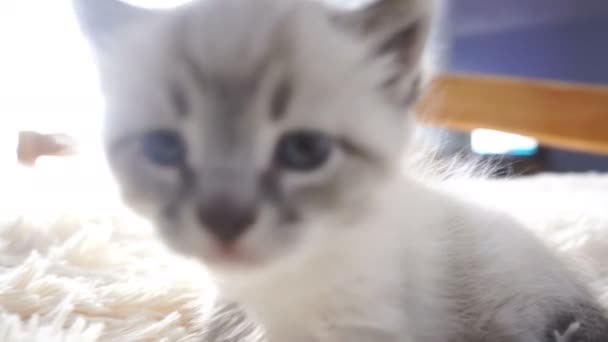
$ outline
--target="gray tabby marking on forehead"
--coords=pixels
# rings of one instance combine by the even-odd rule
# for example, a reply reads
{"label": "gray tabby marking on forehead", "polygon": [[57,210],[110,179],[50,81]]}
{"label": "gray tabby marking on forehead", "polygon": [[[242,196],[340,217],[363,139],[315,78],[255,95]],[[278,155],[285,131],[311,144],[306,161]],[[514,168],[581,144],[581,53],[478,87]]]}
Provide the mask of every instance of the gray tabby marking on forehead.
{"label": "gray tabby marking on forehead", "polygon": [[[181,42],[176,48],[177,53],[176,57],[183,65],[184,69],[194,83],[196,90],[202,93],[215,103],[215,107],[224,114],[234,115],[243,112],[249,102],[254,96],[272,65],[278,61],[282,56],[278,49],[271,49],[255,61],[248,61],[251,67],[234,70],[226,70],[222,68],[213,68],[214,64],[208,60],[205,51],[198,51],[189,47],[187,42]],[[285,110],[291,91],[291,84],[287,81],[279,83],[271,101],[271,116],[278,119]]]}
{"label": "gray tabby marking on forehead", "polygon": [[182,117],[186,116],[189,112],[190,108],[188,99],[188,95],[185,90],[184,87],[176,82],[172,82],[169,87],[170,99],[177,116]]}
{"label": "gray tabby marking on forehead", "polygon": [[254,91],[269,67],[269,63],[270,57],[264,57],[248,70],[237,73],[219,72],[215,69],[210,67],[206,69],[203,65],[205,61],[205,51],[195,52],[187,51],[186,47],[182,47],[178,49],[179,55],[177,56],[184,66],[200,91],[209,91],[216,94],[237,90],[244,91],[250,93]]}
{"label": "gray tabby marking on forehead", "polygon": [[179,57],[185,68],[192,79],[196,85],[198,91],[202,91],[206,89],[208,85],[209,81],[209,76],[202,71],[195,58],[188,53],[185,48],[181,47],[176,50],[179,51]]}
{"label": "gray tabby marking on forehead", "polygon": [[224,1],[210,1],[206,7],[203,1],[191,11],[184,11],[182,16],[176,24],[174,40],[181,55],[190,59],[190,65],[196,65],[205,77],[213,82],[218,79],[228,81],[237,80],[241,82],[259,79],[267,69],[267,64],[271,61],[276,61],[282,50],[279,46],[284,39],[282,34],[286,25],[286,17],[290,14],[287,10],[293,6],[286,3],[271,1],[254,2],[228,0]]}
{"label": "gray tabby marking on forehead", "polygon": [[279,82],[272,96],[270,113],[273,120],[279,120],[285,116],[287,111],[292,94],[292,82],[286,79]]}

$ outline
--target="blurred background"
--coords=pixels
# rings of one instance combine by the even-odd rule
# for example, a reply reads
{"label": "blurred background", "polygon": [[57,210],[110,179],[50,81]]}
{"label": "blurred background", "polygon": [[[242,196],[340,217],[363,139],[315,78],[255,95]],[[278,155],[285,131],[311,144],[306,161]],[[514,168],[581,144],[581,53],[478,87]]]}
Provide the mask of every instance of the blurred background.
{"label": "blurred background", "polygon": [[[597,85],[608,85],[608,0],[446,0],[441,30],[438,36],[438,41],[443,69],[452,72],[492,75]],[[462,150],[485,155],[506,155],[508,160],[524,163],[520,170],[539,170],[561,172],[584,171],[608,171],[608,157],[541,146],[530,138],[503,134],[482,129],[467,133],[449,133],[449,150]]]}
{"label": "blurred background", "polygon": [[[441,24],[435,36],[434,50],[440,70],[448,72],[514,77],[598,85],[608,84],[608,0],[444,0]],[[0,68],[0,157],[13,157],[18,130],[31,130],[44,133],[67,133],[92,150],[97,148],[103,105],[97,85],[94,63],[87,46],[76,25],[69,0],[4,0],[0,6],[0,36],[3,46]],[[430,130],[443,139],[444,153],[470,155],[499,161],[507,174],[532,173],[542,171],[564,172],[579,171],[608,171],[608,158],[604,156],[544,146],[532,138],[479,128],[469,132],[457,132],[438,127]],[[128,2],[151,7],[170,7],[187,0],[132,0]],[[352,4],[361,0],[330,0],[344,4]]]}

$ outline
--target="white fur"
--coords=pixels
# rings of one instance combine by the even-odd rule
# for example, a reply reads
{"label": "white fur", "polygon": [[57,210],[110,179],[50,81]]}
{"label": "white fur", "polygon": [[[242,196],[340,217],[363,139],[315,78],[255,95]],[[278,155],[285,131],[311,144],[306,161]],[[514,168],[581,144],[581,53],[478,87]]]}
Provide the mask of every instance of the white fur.
{"label": "white fur", "polygon": [[[360,217],[358,222],[351,222],[324,241],[316,241],[312,258],[285,262],[266,273],[245,276],[235,275],[219,281],[227,294],[241,303],[268,329],[274,341],[469,341],[477,332],[464,329],[481,328],[491,320],[499,321],[519,341],[541,342],[540,328],[546,326],[549,315],[559,308],[557,300],[587,299],[587,295],[540,242],[508,216],[469,205],[415,184],[403,180],[385,184],[368,216]],[[464,303],[456,295],[460,288],[469,287],[476,302]],[[334,230],[345,223],[329,221],[315,223],[323,229]],[[453,310],[460,306],[459,311],[470,310],[473,321],[466,321]],[[460,268],[457,274],[450,275],[450,267]],[[482,341],[493,341],[491,334]]]}
{"label": "white fur", "polygon": [[[170,245],[185,254],[196,256],[209,266],[225,296],[239,303],[266,331],[270,342],[335,342],[358,341],[468,342],[544,342],[544,333],[563,305],[594,302],[576,279],[544,246],[508,216],[469,205],[425,186],[400,172],[398,161],[406,135],[403,109],[395,106],[377,88],[395,67],[390,55],[372,59],[372,42],[395,28],[388,26],[359,42],[332,24],[326,11],[315,5],[298,7],[297,12],[288,3],[277,1],[253,2],[226,0],[199,4],[132,31],[101,62],[108,107],[107,145],[112,146],[118,139],[153,128],[180,129],[190,142],[190,164],[200,166],[200,138],[205,135],[205,115],[210,109],[203,92],[191,97],[199,119],[183,128],[164,99],[166,80],[176,78],[187,84],[188,77],[175,61],[175,40],[183,39],[188,50],[200,57],[200,67],[226,77],[245,75],[266,58],[275,63],[260,82],[261,96],[242,114],[250,131],[262,131],[253,162],[257,168],[268,164],[275,139],[291,128],[316,129],[360,142],[376,158],[373,163],[363,163],[340,150],[322,170],[305,176],[292,173],[284,181],[294,189],[321,184],[338,184],[340,200],[333,208],[315,208],[313,203],[303,209],[307,217],[295,226],[279,227],[273,211],[265,210],[255,225],[238,244],[264,266],[232,269],[212,264],[210,256],[219,248],[193,215],[195,202],[181,205],[177,223],[163,221],[160,208],[174,197],[178,171],[157,168],[146,163],[132,146],[110,152],[110,160],[129,205],[159,225]],[[287,118],[279,125],[267,125],[263,105],[271,95],[267,89],[278,72],[287,70],[298,80]],[[280,59],[275,47],[280,21],[289,21],[281,30],[290,45],[290,59]],[[414,21],[430,7],[424,0],[403,0]],[[404,71],[403,82],[411,88],[418,64]],[[229,32],[220,32],[228,19],[234,21]],[[296,232],[290,239],[280,237],[287,228]],[[194,15],[195,20],[182,21],[182,14]],[[197,88],[191,84],[186,87],[191,95]],[[185,29],[181,35],[174,35],[177,28]]]}
{"label": "white fur", "polygon": [[[102,161],[85,156],[74,159],[42,160],[35,170],[15,169],[12,156],[4,165],[6,173],[2,179],[4,204],[0,220],[2,271],[0,306],[0,340],[14,342],[88,342],[156,341],[203,342],[200,332],[208,325],[208,303],[213,299],[215,291],[208,282],[205,271],[192,262],[177,257],[160,246],[152,231],[120,206],[109,184],[111,180],[96,163]],[[471,197],[475,201],[498,207],[522,220],[531,231],[542,237],[545,242],[562,251],[566,257],[583,256],[600,275],[593,278],[605,301],[608,297],[608,269],[605,261],[608,256],[608,214],[605,210],[607,200],[608,174],[573,174],[569,175],[545,175],[507,180],[471,180],[440,184],[444,188],[449,185],[458,197]],[[90,175],[103,182],[90,183]],[[224,314],[217,320],[230,321]]]}

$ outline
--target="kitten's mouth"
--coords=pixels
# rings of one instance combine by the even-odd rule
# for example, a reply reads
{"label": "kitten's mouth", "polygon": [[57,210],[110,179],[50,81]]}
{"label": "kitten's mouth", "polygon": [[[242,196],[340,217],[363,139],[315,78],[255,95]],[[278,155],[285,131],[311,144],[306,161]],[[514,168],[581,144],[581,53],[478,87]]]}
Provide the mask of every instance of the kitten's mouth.
{"label": "kitten's mouth", "polygon": [[220,246],[207,256],[206,261],[211,267],[230,268],[249,268],[257,266],[261,264],[262,260],[251,253],[247,252],[244,248],[240,248],[237,246],[229,245],[231,246]]}

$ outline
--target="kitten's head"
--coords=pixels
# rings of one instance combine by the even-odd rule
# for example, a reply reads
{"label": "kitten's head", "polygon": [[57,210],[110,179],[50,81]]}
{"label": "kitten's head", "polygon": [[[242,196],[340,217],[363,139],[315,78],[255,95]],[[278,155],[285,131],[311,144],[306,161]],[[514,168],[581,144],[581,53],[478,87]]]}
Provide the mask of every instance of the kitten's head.
{"label": "kitten's head", "polygon": [[313,246],[337,239],[348,230],[348,222],[356,221],[375,191],[396,168],[406,134],[407,112],[417,95],[420,79],[419,61],[429,25],[430,0],[382,0],[362,8],[350,10],[331,8],[314,1],[252,0],[210,0],[192,3],[172,10],[148,11],[110,0],[74,0],[83,30],[90,37],[98,56],[107,109],[105,141],[109,160],[128,206],[154,222],[170,245],[183,253],[199,257],[212,268],[222,270],[233,264],[262,264],[315,251]]}

